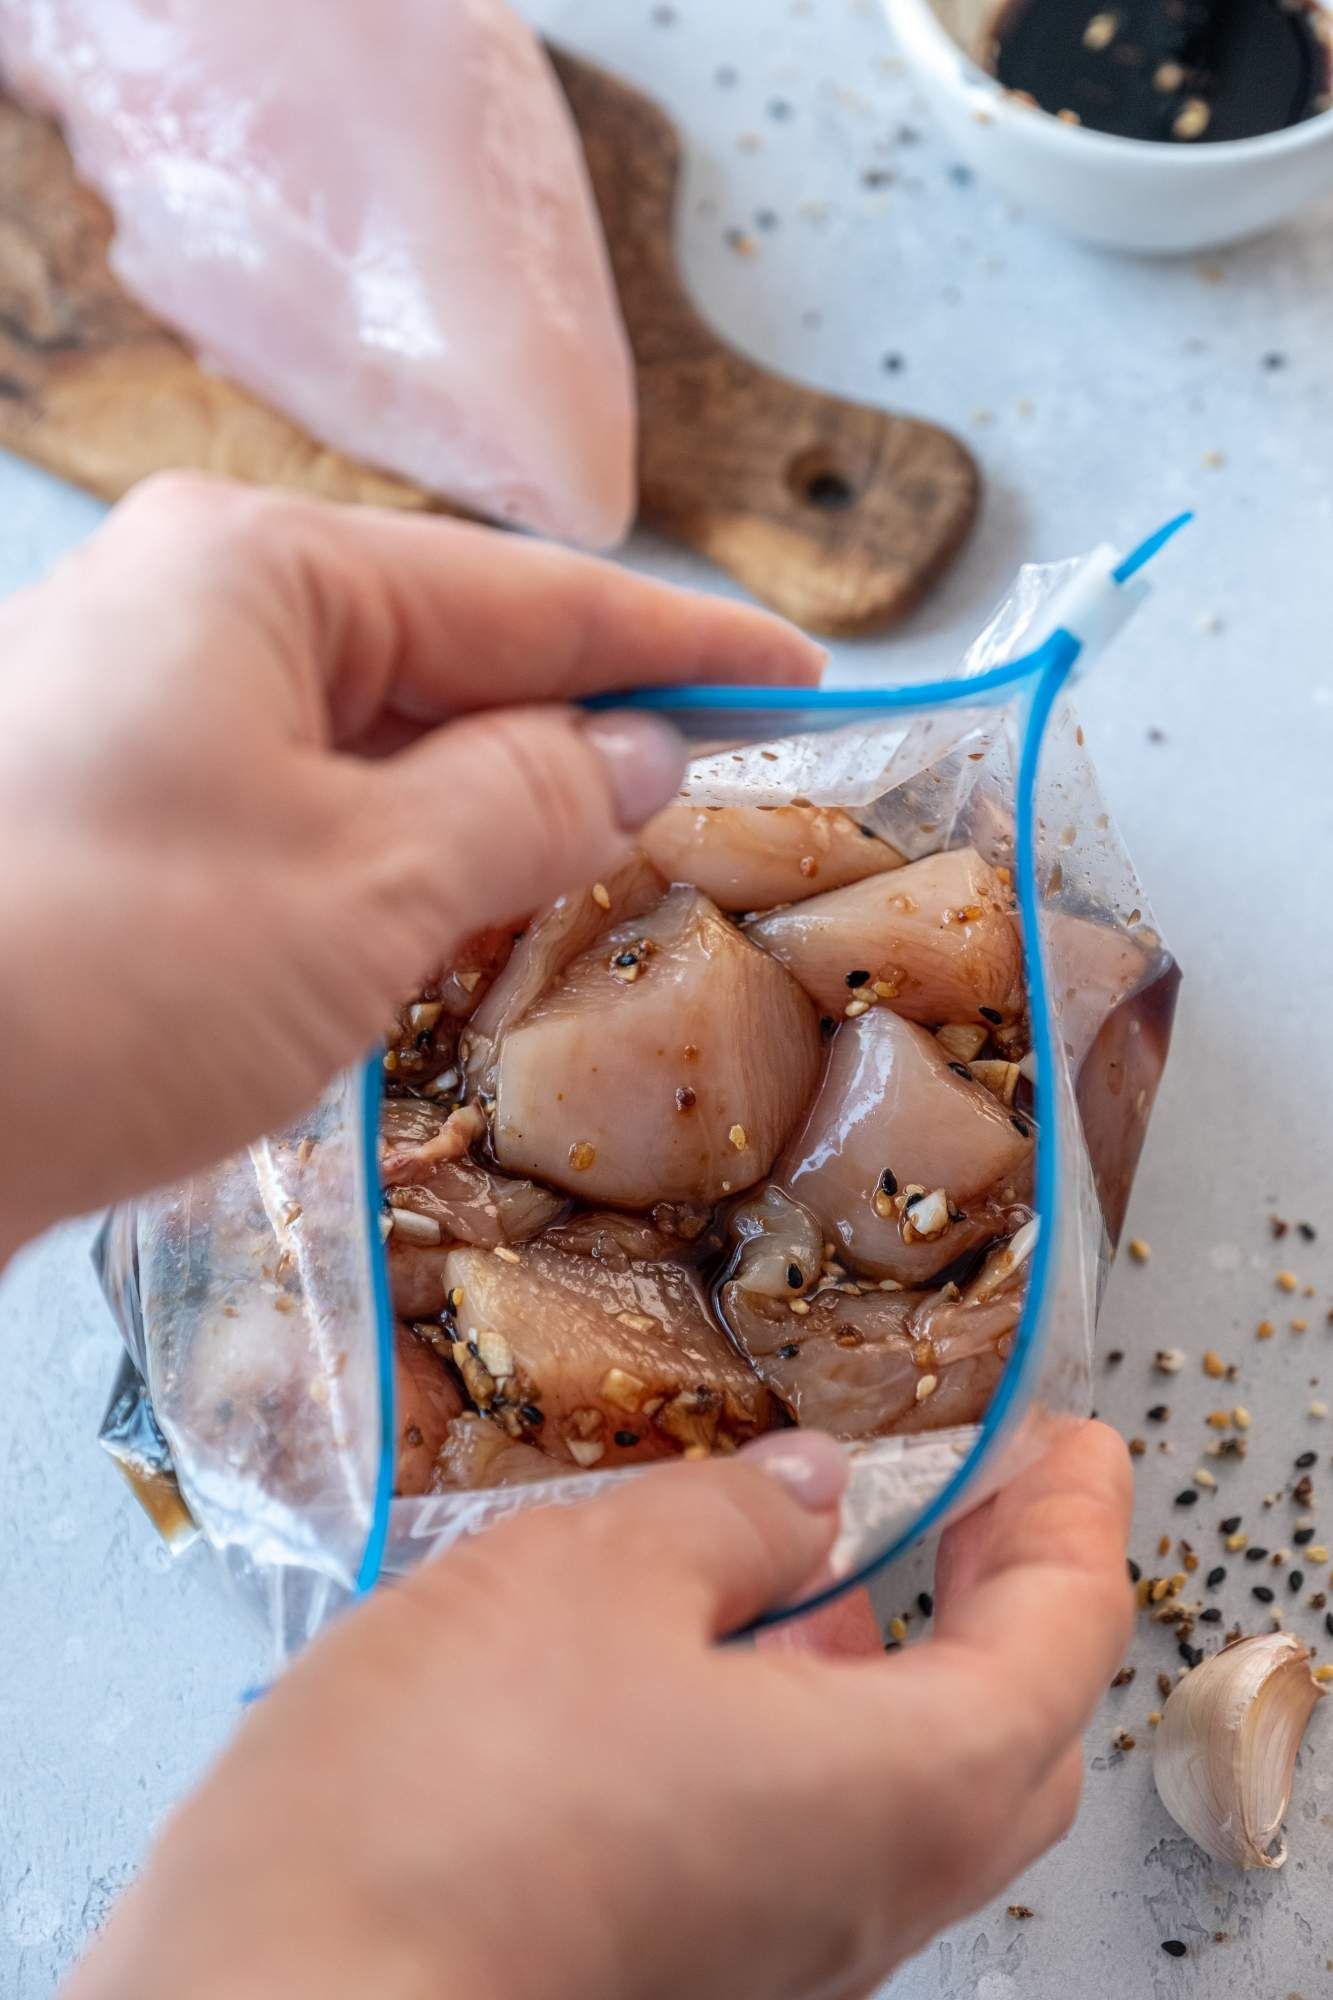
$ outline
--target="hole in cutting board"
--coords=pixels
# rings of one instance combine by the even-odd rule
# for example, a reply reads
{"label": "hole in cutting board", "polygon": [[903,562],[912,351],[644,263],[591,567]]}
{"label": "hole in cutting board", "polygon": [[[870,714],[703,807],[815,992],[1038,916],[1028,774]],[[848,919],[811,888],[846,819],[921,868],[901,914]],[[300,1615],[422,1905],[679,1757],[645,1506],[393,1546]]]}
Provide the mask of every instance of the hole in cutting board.
{"label": "hole in cutting board", "polygon": [[826,445],[818,444],[798,453],[789,462],[786,469],[786,480],[789,490],[799,502],[824,512],[842,511],[854,505],[859,497],[857,487],[840,467],[834,454]]}

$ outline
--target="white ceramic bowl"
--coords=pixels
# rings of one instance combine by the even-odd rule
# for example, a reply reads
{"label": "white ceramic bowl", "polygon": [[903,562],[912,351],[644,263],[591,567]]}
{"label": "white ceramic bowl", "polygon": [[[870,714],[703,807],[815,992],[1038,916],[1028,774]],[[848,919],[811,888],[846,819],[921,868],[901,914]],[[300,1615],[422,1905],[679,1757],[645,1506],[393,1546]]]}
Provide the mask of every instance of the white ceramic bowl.
{"label": "white ceramic bowl", "polygon": [[[1274,133],[1246,140],[1196,144],[1135,141],[1068,124],[1017,100],[983,69],[977,58],[998,8],[994,0],[884,0],[901,51],[963,158],[1029,210],[1075,235],[1118,249],[1162,253],[1200,250],[1260,232],[1333,188],[1333,109]],[[1333,27],[1333,0],[1317,1]]]}

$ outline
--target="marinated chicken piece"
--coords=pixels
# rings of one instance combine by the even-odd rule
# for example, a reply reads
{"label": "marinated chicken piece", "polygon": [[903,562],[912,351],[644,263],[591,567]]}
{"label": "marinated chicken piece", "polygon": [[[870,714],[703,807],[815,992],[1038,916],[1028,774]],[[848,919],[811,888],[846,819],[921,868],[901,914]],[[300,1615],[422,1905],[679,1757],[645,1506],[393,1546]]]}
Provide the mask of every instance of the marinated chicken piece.
{"label": "marinated chicken piece", "polygon": [[897,1433],[921,1432],[974,1424],[981,1420],[1008,1361],[1022,1311],[1026,1279],[1026,1264],[1036,1239],[1038,1224],[1033,1218],[1008,1242],[992,1252],[980,1274],[959,1298],[949,1286],[922,1305],[913,1324],[927,1379],[934,1378],[935,1387],[920,1399],[893,1427]]}
{"label": "marinated chicken piece", "polygon": [[895,871],[821,895],[750,923],[746,934],[788,967],[827,1015],[840,1019],[857,1000],[882,1001],[909,1019],[928,1024],[986,1022],[996,1028],[1013,1023],[1025,1006],[1022,955],[1011,899],[995,873],[972,848],[963,848],[927,857]]}
{"label": "marinated chicken piece", "polygon": [[873,1290],[858,1298],[826,1288],[809,1299],[809,1312],[798,1318],[786,1304],[746,1291],[734,1280],[723,1287],[720,1304],[727,1325],[759,1376],[800,1423],[849,1439],[884,1434],[913,1409],[921,1370],[914,1358],[913,1315],[927,1295],[916,1291],[885,1293]]}
{"label": "marinated chicken piece", "polygon": [[1029,1220],[1010,1241],[993,1252],[972,1284],[962,1293],[952,1284],[937,1292],[866,1290],[860,1293],[824,1289],[808,1299],[809,1311],[799,1316],[775,1300],[747,1291],[737,1278],[722,1288],[721,1305],[726,1324],[762,1379],[799,1422],[850,1439],[951,1428],[979,1422],[1008,1359],[1022,1307],[1027,1260],[1036,1236],[1037,1223]]}
{"label": "marinated chicken piece", "polygon": [[412,1242],[398,1230],[393,1230],[387,1238],[385,1249],[390,1294],[395,1314],[408,1321],[432,1321],[445,1310],[447,1294],[446,1283],[447,1260],[454,1247],[451,1243]]}
{"label": "marinated chicken piece", "polygon": [[485,1115],[472,1103],[450,1109],[421,1099],[401,1097],[386,1100],[380,1109],[381,1176],[386,1187],[431,1183],[442,1165],[461,1159],[486,1132]]}
{"label": "marinated chicken piece", "polygon": [[730,1219],[731,1232],[741,1246],[733,1274],[746,1292],[785,1301],[800,1294],[818,1278],[823,1262],[823,1232],[818,1222],[803,1208],[771,1184],[735,1209]]}
{"label": "marinated chicken piece", "polygon": [[668,806],[644,827],[640,841],[650,861],[669,882],[693,884],[725,912],[763,912],[900,867],[904,857],[839,809],[808,806],[758,807],[744,806],[702,807],[681,800]]}
{"label": "marinated chicken piece", "polygon": [[405,1326],[395,1328],[395,1415],[398,1443],[394,1492],[400,1495],[423,1494],[437,1489],[439,1457],[453,1422],[462,1415],[465,1401],[445,1361]]}
{"label": "marinated chicken piece", "polygon": [[337,448],[495,518],[600,548],[620,541],[634,516],[634,391],[632,362],[582,148],[565,98],[534,33],[504,0],[399,0],[388,15],[357,0],[226,0],[9,0],[0,10],[0,54],[9,87],[61,120],[81,175],[107,199],[117,219],[111,265],[130,292],[224,372]]}
{"label": "marinated chicken piece", "polygon": [[585,1469],[642,1461],[681,1452],[731,1449],[770,1426],[775,1412],[766,1391],[710,1319],[691,1276],[677,1264],[636,1262],[617,1272],[595,1261],[536,1244],[517,1250],[455,1250],[448,1259],[446,1277],[455,1309],[454,1358],[473,1401],[514,1437],[538,1443],[547,1455]]}
{"label": "marinated chicken piece", "polygon": [[1058,1027],[1075,1076],[1078,1107],[1103,1215],[1112,1245],[1118,1242],[1147,1125],[1166,1059],[1180,978],[1179,968],[1155,939],[1131,937],[1109,923],[1056,910],[1048,928],[1051,986]]}
{"label": "marinated chicken piece", "polygon": [[602,883],[582,886],[561,896],[536,915],[515,946],[505,966],[475,1012],[460,1049],[475,1089],[492,1090],[495,1048],[505,1033],[519,1024],[553,981],[606,931],[617,924],[643,915],[659,902],[667,884],[643,856],[636,852]]}
{"label": "marinated chicken piece", "polygon": [[401,1006],[387,1038],[384,1059],[385,1087],[392,1090],[409,1089],[446,1093],[457,1090],[461,1074],[457,1064],[458,1021],[450,1016],[438,994],[438,987],[429,986]]}
{"label": "marinated chicken piece", "polygon": [[622,1269],[632,1262],[679,1259],[690,1253],[698,1255],[721,1247],[721,1238],[710,1227],[713,1212],[708,1208],[663,1203],[656,1205],[650,1216],[637,1217],[611,1210],[578,1213],[544,1232],[543,1243],[570,1253],[594,1257],[612,1268]]}
{"label": "marinated chicken piece", "polygon": [[699,892],[681,886],[644,917],[608,932],[593,949],[574,961],[499,1044],[491,1145],[502,1168],[538,1177],[591,1201],[645,1209],[657,1201],[712,1202],[755,1183],[766,1173],[814,1091],[822,1059],[822,1041],[815,1009],[784,968],[750,944]]}
{"label": "marinated chicken piece", "polygon": [[965,1065],[954,1064],[932,1035],[883,1006],[844,1024],[834,1037],[824,1078],[806,1119],[774,1170],[773,1182],[814,1214],[855,1272],[919,1285],[1004,1227],[1007,1205],[1027,1191],[1033,1147],[1033,1125],[970,1078]]}
{"label": "marinated chicken piece", "polygon": [[439,1461],[436,1490],[475,1489],[526,1484],[569,1476],[577,1470],[514,1438],[489,1419],[469,1412],[452,1424]]}
{"label": "marinated chicken piece", "polygon": [[389,1189],[391,1237],[421,1248],[457,1242],[491,1246],[528,1240],[553,1223],[569,1205],[559,1196],[526,1180],[514,1180],[489,1170],[464,1152],[457,1152],[460,1127],[469,1144],[485,1131],[485,1119],[472,1106],[447,1114],[441,1107],[411,1099],[386,1100],[381,1112],[382,1174]]}
{"label": "marinated chicken piece", "polygon": [[394,1189],[389,1197],[392,1231],[422,1245],[455,1242],[487,1247],[524,1242],[538,1235],[569,1207],[566,1200],[533,1182],[498,1175],[469,1158],[440,1165],[428,1184]]}

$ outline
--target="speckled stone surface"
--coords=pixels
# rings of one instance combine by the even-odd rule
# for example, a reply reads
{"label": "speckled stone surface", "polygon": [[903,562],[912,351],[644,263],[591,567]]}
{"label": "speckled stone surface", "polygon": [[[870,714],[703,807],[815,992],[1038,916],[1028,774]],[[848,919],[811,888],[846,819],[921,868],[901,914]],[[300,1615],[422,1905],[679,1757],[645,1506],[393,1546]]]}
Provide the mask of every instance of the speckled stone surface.
{"label": "speckled stone surface", "polygon": [[[947,667],[1021,561],[1131,537],[1184,504],[1200,521],[1162,570],[1155,599],[1079,698],[1104,784],[1186,973],[1177,1040],[1131,1217],[1154,1255],[1112,1277],[1101,1339],[1125,1359],[1098,1374],[1102,1410],[1145,1439],[1134,1553],[1151,1570],[1160,1531],[1190,1535],[1209,1565],[1221,1516],[1241,1511],[1256,1543],[1289,1545],[1292,1502],[1261,1506],[1311,1448],[1319,1534],[1333,1542],[1333,1428],[1307,1413],[1333,1382],[1333,1065],[1325,1022],[1333,969],[1327,886],[1333,823],[1329,550],[1333,543],[1333,207],[1216,259],[1149,264],[1100,256],[1051,237],[957,167],[899,70],[880,14],[847,1],[545,0],[530,9],[542,26],[661,97],[684,129],[689,158],[679,226],[684,266],[699,299],[726,334],[770,365],[958,427],[983,462],[988,496],[979,532],[943,588],[897,637],[839,650],[839,671],[900,675]],[[171,1565],[94,1441],[116,1348],[87,1263],[88,1227],[75,1224],[28,1252],[0,1288],[0,1617],[0,1994],[39,2000],[100,1918],[166,1813],[228,1734],[240,1691],[263,1667],[263,1647],[204,1562]],[[1154,1798],[1146,1749],[1156,1670],[1178,1665],[1170,1633],[1146,1627],[1133,1648],[1136,1681],[1108,1696],[1089,1734],[1086,1804],[1073,1835],[1004,1898],[937,1942],[893,1983],[900,2000],[1052,2000],[1099,1989],[1135,2000],[1311,2000],[1333,1987],[1333,1723],[1317,1711],[1297,1780],[1287,1868],[1244,1878],[1214,1867],[1177,1834]],[[0,588],[24,583],[93,525],[97,507],[14,462],[0,461]],[[1213,1465],[1220,1488],[1188,1512],[1173,1507],[1206,1441],[1205,1412],[1241,1401],[1254,1415],[1247,1460]],[[1251,1583],[1268,1575],[1293,1625],[1333,1653],[1309,1591],[1234,1558],[1216,1601],[1255,1625]],[[708,580],[681,553],[641,539],[629,560],[677,579]],[[1315,1224],[1317,1241],[1269,1239],[1268,1211]],[[1235,1385],[1206,1380],[1198,1361],[1207,1346],[1242,1367]],[[914,1569],[885,1584],[884,1611],[907,1607],[921,1582]],[[1152,1350],[1172,1344],[1191,1357],[1179,1376],[1153,1374]],[[1273,1288],[1283,1265],[1317,1293],[1288,1299]],[[1110,1748],[1120,1725],[1139,1739],[1127,1756]],[[1036,1913],[1024,1923],[1005,1915],[1011,1898]]]}

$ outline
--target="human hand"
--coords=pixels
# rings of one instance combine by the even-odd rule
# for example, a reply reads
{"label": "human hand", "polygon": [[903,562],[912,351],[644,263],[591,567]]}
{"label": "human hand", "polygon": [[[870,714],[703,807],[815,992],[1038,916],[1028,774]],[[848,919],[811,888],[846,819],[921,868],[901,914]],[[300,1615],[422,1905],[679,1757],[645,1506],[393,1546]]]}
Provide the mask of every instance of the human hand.
{"label": "human hand", "polygon": [[651,1472],[616,1495],[516,1518],[430,1564],[339,1624],[253,1711],[213,1776],[176,1819],[66,2000],[158,2000],[169,1995],[398,2000],[667,2000],[837,2000],[866,1992],[940,1928],[982,1904],[1070,1826],[1080,1787],[1079,1735],[1122,1655],[1132,1614],[1124,1560],[1131,1487],[1124,1444],[1102,1425],[1075,1428],[1038,1466],[946,1537],[939,1563],[934,1636],[886,1660],[829,1660],[787,1648],[717,1647],[715,1639],[799,1591],[828,1554],[846,1464],[838,1447],[815,1432],[776,1434],[733,1458]]}
{"label": "human hand", "polygon": [[676,790],[686,755],[675,732],[643,715],[583,717],[561,704],[598,690],[689,678],[808,682],[818,677],[821,649],[767,614],[643,580],[605,564],[468,524],[347,509],[192,477],[150,480],[51,578],[0,608],[0,845],[12,859],[0,888],[6,1120],[0,1140],[1,1256],[50,1220],[180,1176],[293,1117],[386,1026],[396,1002],[472,930],[524,916],[546,899],[615,865],[627,836]]}

